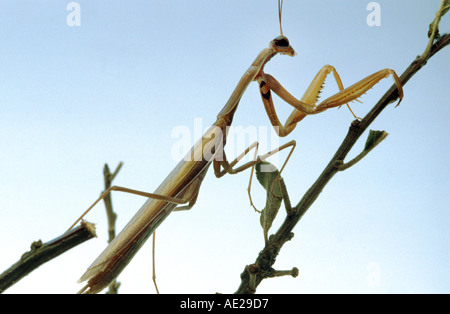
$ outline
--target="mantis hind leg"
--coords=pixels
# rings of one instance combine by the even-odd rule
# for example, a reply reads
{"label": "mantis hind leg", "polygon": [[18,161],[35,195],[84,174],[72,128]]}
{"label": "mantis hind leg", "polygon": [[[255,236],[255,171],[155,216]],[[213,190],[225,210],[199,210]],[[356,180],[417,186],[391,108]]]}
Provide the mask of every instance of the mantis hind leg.
{"label": "mantis hind leg", "polygon": [[178,198],[171,197],[157,194],[140,191],[119,186],[112,186],[103,192],[95,202],[76,220],[71,226],[68,230],[71,230],[78,222],[82,220],[87,213],[101,200],[107,196],[111,191],[118,191],[133,194],[165,201],[170,203],[181,204],[187,203],[189,200]]}
{"label": "mantis hind leg", "polygon": [[[202,181],[205,175],[208,168],[205,168],[194,180],[187,185],[183,192],[183,198],[177,198],[151,193],[141,191],[119,186],[112,186],[105,190],[93,204],[76,220],[68,230],[71,230],[78,222],[82,220],[85,215],[100,201],[106,197],[110,192],[115,191],[119,191],[142,196],[172,203],[177,204],[184,204],[188,203],[188,205],[175,208],[173,211],[190,209],[195,204]],[[155,258],[155,231],[153,234],[152,257],[152,269],[153,273],[152,278],[156,291],[159,295],[159,292],[156,281]]]}
{"label": "mantis hind leg", "polygon": [[186,187],[183,191],[183,198],[173,197],[158,194],[145,192],[124,187],[118,186],[112,186],[105,190],[93,204],[74,222],[68,230],[71,230],[78,222],[82,220],[85,215],[101,200],[105,198],[110,192],[114,191],[118,191],[146,197],[163,201],[170,203],[182,205],[188,203],[188,205],[180,207],[175,208],[174,211],[190,209],[195,203],[202,182],[209,167],[205,167]]}

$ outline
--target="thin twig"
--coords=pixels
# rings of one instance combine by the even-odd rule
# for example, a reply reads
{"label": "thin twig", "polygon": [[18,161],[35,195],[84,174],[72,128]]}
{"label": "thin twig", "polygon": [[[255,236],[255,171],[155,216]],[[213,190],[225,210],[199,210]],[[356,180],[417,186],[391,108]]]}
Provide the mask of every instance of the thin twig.
{"label": "thin twig", "polygon": [[295,267],[290,270],[273,270],[267,274],[266,275],[265,277],[269,278],[287,276],[291,276],[294,278],[295,278],[299,275],[299,271],[298,268]]}
{"label": "thin twig", "polygon": [[48,242],[44,243],[40,240],[32,243],[31,250],[23,254],[18,262],[17,262],[1,274],[0,275],[0,293],[3,293],[7,289],[37,268],[43,264],[76,246],[96,236],[94,224],[83,221],[79,226]]}
{"label": "thin twig", "polygon": [[[107,216],[108,226],[108,244],[115,238],[115,226],[117,215],[114,211],[112,205],[111,193],[109,193],[103,198],[104,202]],[[103,172],[104,178],[104,187],[106,192],[112,186],[112,182],[120,170],[123,165],[123,162],[120,162],[113,173],[111,173],[108,164],[105,164]],[[120,282],[113,280],[109,286],[107,294],[117,294],[120,286]]]}
{"label": "thin twig", "polygon": [[374,142],[369,145],[368,146],[366,142],[366,146],[362,152],[357,156],[350,161],[339,166],[338,169],[340,171],[344,171],[353,166],[360,161],[367,155],[382,141],[387,137],[388,133],[384,131],[372,131],[371,129],[370,134],[372,134],[376,134],[377,138]]}
{"label": "thin twig", "polygon": [[439,34],[439,24],[443,15],[450,9],[450,1],[446,0],[441,0],[441,3],[439,8],[432,23],[430,25],[429,31],[428,33],[429,41],[426,48],[424,52],[419,58],[425,60],[430,53],[432,47],[436,39],[439,39],[440,35]]}
{"label": "thin twig", "polygon": [[[106,210],[108,223],[108,232],[109,236],[108,243],[109,243],[114,239],[115,235],[115,223],[117,218],[117,214],[113,210],[111,197],[110,193],[103,198]],[[123,162],[120,162],[115,171],[111,174],[108,164],[105,164],[103,172],[104,178],[104,183],[105,191],[109,189],[112,185],[112,182],[115,177],[123,165]]]}

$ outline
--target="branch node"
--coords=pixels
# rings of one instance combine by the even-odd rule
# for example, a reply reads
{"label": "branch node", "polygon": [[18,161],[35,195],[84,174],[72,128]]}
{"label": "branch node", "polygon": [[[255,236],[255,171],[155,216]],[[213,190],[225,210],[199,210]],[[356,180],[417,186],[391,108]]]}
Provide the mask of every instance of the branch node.
{"label": "branch node", "polygon": [[246,267],[247,273],[248,271],[249,276],[248,293],[254,294],[256,291],[256,277],[260,269],[260,267],[256,264],[251,264]]}
{"label": "branch node", "polygon": [[296,267],[295,267],[290,270],[276,270],[272,268],[266,275],[266,278],[270,278],[286,276],[291,276],[294,278],[298,277],[299,273],[299,269]]}
{"label": "branch node", "polygon": [[341,159],[335,161],[335,165],[334,166],[337,170],[342,171],[341,168],[343,167],[344,163],[345,162]]}
{"label": "branch node", "polygon": [[287,241],[291,241],[294,237],[296,235],[292,232],[290,232],[287,238]]}

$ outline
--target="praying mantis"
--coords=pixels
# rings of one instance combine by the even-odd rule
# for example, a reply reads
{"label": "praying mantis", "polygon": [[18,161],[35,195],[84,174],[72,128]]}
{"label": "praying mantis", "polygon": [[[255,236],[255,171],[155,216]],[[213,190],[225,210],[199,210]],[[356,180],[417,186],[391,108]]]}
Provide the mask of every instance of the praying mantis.
{"label": "praying mantis", "polygon": [[[147,197],[148,199],[123,229],[90,266],[79,280],[88,282],[79,292],[84,293],[98,293],[106,287],[120,274],[154,231],[173,211],[189,209],[193,207],[197,199],[201,185],[211,165],[216,177],[220,178],[226,174],[235,174],[251,169],[251,175],[255,165],[282,150],[290,148],[289,154],[280,170],[282,172],[295,146],[295,141],[290,141],[267,153],[257,156],[258,143],[251,144],[245,151],[232,161],[228,161],[223,149],[226,143],[228,131],[241,98],[250,84],[254,81],[258,84],[263,104],[270,122],[278,136],[286,138],[306,116],[320,113],[332,108],[339,107],[357,99],[383,79],[392,76],[397,87],[399,96],[398,107],[403,97],[402,85],[396,73],[390,69],[384,69],[370,75],[345,89],[335,67],[326,64],[317,74],[302,97],[298,99],[292,95],[272,76],[264,72],[264,66],[277,54],[293,57],[297,54],[282,31],[281,20],[283,1],[278,0],[280,35],[271,41],[268,47],[262,50],[241,78],[228,100],[218,114],[216,122],[209,128],[187,154],[176,166],[153,193],[149,193],[118,186],[114,186],[104,192],[73,225],[70,229],[90,210],[111,191],[122,191]],[[272,91],[293,108],[292,112],[283,125],[280,121],[274,106]],[[318,103],[318,99],[325,80],[331,73],[339,88],[339,92]],[[256,157],[251,161],[237,167],[238,162],[253,149]]]}

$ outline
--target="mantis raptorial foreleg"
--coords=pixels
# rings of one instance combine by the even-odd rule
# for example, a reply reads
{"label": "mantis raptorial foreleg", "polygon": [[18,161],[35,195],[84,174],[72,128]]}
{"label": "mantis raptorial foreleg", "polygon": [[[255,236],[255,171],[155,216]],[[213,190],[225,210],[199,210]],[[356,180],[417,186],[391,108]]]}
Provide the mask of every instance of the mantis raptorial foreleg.
{"label": "mantis raptorial foreleg", "polygon": [[340,106],[349,102],[356,100],[364,94],[383,79],[388,77],[392,75],[392,76],[397,87],[399,100],[396,107],[401,103],[403,96],[403,91],[401,83],[399,78],[395,72],[391,69],[384,69],[370,75],[349,87],[339,92],[323,101],[314,109],[314,113],[319,113],[324,111],[327,109]]}
{"label": "mantis raptorial foreleg", "polygon": [[[349,87],[344,89],[341,80],[334,67],[326,64],[318,73],[300,100],[297,99],[292,95],[272,76],[262,72],[258,81],[263,102],[269,118],[276,131],[279,136],[283,137],[291,133],[296,126],[305,116],[319,113],[331,108],[338,107],[356,100],[383,79],[392,75],[395,83],[398,89],[399,99],[398,106],[403,96],[402,87],[399,79],[396,73],[390,69],[385,69],[377,72],[361,80],[355,84]],[[276,113],[271,95],[271,91],[275,92],[282,99],[295,108],[291,114],[287,119],[284,125],[280,122]],[[326,78],[332,72],[340,90],[339,92],[316,105]],[[356,117],[349,107],[352,114]]]}
{"label": "mantis raptorial foreleg", "polygon": [[[335,68],[329,65],[326,65],[319,71],[300,100],[298,100],[287,91],[274,77],[269,74],[263,73],[258,80],[262,100],[268,116],[278,135],[282,137],[286,136],[293,131],[297,123],[301,121],[313,108],[318,99],[326,78],[332,72],[340,90],[344,89],[342,82]],[[284,100],[295,108],[287,119],[284,126],[279,120],[275,110],[271,93],[271,89]]]}

